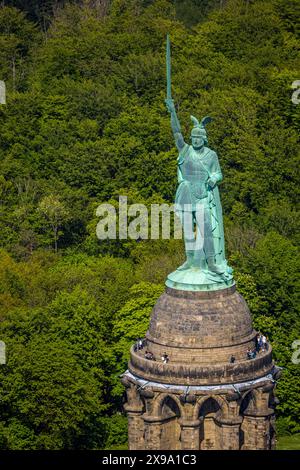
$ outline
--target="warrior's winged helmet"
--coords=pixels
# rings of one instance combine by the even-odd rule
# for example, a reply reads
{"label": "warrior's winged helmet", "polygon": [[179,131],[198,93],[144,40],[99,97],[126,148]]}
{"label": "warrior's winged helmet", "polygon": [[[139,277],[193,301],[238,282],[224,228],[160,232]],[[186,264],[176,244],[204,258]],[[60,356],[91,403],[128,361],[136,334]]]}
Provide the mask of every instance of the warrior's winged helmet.
{"label": "warrior's winged helmet", "polygon": [[206,130],[205,128],[206,124],[212,121],[212,118],[208,116],[204,117],[199,123],[198,119],[191,115],[191,119],[194,125],[192,130],[191,133],[191,137],[203,137],[205,145],[209,144],[208,143],[208,140]]}

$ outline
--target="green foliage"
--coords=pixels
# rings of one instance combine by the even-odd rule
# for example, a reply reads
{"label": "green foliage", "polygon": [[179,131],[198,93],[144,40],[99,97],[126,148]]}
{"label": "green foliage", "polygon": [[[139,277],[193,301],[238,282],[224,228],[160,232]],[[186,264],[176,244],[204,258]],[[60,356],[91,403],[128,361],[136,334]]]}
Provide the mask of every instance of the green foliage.
{"label": "green foliage", "polygon": [[299,400],[299,392],[300,380],[299,365],[294,365],[290,363],[291,357],[283,371],[283,375],[278,384],[276,389],[276,393],[280,401],[278,407],[279,421],[281,424],[281,434],[291,433],[292,434],[300,431],[299,418],[300,407]]}
{"label": "green foliage", "polygon": [[[39,258],[38,253],[34,254],[30,261],[16,263],[3,251],[1,260],[2,272],[1,286],[6,295],[0,298],[2,305],[6,310],[5,318],[1,323],[0,334],[7,346],[8,356],[7,365],[0,369],[2,393],[0,406],[1,412],[1,440],[3,448],[20,449],[102,448],[107,439],[109,443],[115,442],[114,433],[107,415],[118,409],[123,390],[119,390],[115,404],[111,397],[111,390],[115,384],[118,371],[113,352],[111,327],[118,310],[128,299],[128,287],[134,283],[134,277],[129,262],[112,258],[94,258],[83,255],[56,256]],[[14,288],[19,296],[18,302],[14,301]]]}
{"label": "green foliage", "polygon": [[277,384],[279,424],[282,433],[300,431],[299,367],[291,362],[292,344],[300,335],[298,285],[299,258],[297,244],[299,240],[298,187],[300,106],[293,105],[291,83],[299,77],[299,10],[297,0],[215,0],[161,0],[63,1],[59,9],[55,0],[14,1],[0,7],[0,39],[1,79],[7,83],[7,105],[0,107],[0,240],[0,338],[7,342],[8,364],[0,367],[0,448],[5,449],[90,449],[126,447],[126,421],[121,413],[123,389],[118,376],[125,371],[130,345],[147,330],[151,310],[162,290],[166,274],[182,263],[183,249],[181,240],[98,240],[96,236],[96,208],[102,202],[110,202],[118,210],[118,195],[126,195],[129,203],[169,203],[173,201],[176,187],[176,156],[164,103],[165,89],[165,36],[170,32],[172,47],[172,89],[186,141],[190,131],[190,113],[200,117],[210,114],[214,119],[208,128],[209,145],[218,152],[224,176],[221,193],[225,224],[227,256],[234,267],[238,288],[250,307],[255,327],[270,338],[277,364],[283,367],[283,377]]}
{"label": "green foliage", "polygon": [[1,414],[4,448],[15,449],[64,449],[73,448],[83,432],[87,432],[90,420],[105,408],[102,403],[98,381],[80,367],[70,350],[67,343],[47,335],[37,335],[25,345],[17,341],[6,339],[9,356],[7,366],[1,367]]}
{"label": "green foliage", "polygon": [[257,287],[254,278],[250,274],[246,274],[242,272],[236,272],[235,275],[235,279],[239,293],[243,296],[247,303],[249,307],[252,314],[256,316],[262,313],[266,310],[266,305],[262,298],[259,296]]}
{"label": "green foliage", "polygon": [[34,24],[26,19],[24,14],[17,9],[3,6],[0,9],[0,49],[1,79],[7,81],[9,86],[8,89],[24,89],[25,83],[25,77],[28,71],[28,62],[26,60],[30,54],[32,48],[39,39],[39,34]]}
{"label": "green foliage", "polygon": [[131,287],[131,297],[117,314],[116,317],[116,323],[114,329],[114,337],[118,340],[123,339],[131,342],[139,337],[143,337],[147,329],[151,311],[156,302],[159,295],[163,292],[164,288],[162,285],[158,285],[142,282]]}
{"label": "green foliage", "polygon": [[[300,450],[300,434],[296,434],[293,436],[289,436],[285,433],[281,435],[285,437],[279,437],[278,443],[276,447],[277,450]],[[278,421],[277,426],[277,430],[279,426],[280,425]],[[281,426],[283,430],[284,428],[284,424]]]}
{"label": "green foliage", "polygon": [[127,442],[127,430],[128,424],[127,417],[120,414],[116,414],[111,417],[106,418],[105,422],[106,422],[108,429],[108,436],[106,442],[106,449],[119,450],[123,450],[128,449]]}
{"label": "green foliage", "polygon": [[62,224],[66,222],[68,218],[68,212],[64,206],[59,199],[53,195],[44,197],[39,204],[39,210],[44,216],[53,231],[55,250],[57,252],[57,244],[59,236],[63,233],[59,229],[62,225]]}
{"label": "green foliage", "polygon": [[297,319],[298,303],[299,282],[297,274],[299,271],[299,262],[298,249],[289,241],[275,232],[269,232],[265,237],[258,241],[254,250],[252,250],[247,261],[247,265],[248,271],[255,274],[257,285],[264,298],[268,299],[269,309],[269,314],[273,314],[277,318],[279,314],[284,326],[288,327],[292,326]]}

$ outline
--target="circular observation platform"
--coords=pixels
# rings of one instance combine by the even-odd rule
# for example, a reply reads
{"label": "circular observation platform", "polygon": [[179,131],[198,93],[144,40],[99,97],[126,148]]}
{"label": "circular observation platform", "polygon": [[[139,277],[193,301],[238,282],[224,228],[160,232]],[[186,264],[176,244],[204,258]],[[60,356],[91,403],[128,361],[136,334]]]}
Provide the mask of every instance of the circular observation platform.
{"label": "circular observation platform", "polygon": [[[255,349],[255,341],[256,333],[252,327],[251,314],[245,301],[234,286],[219,291],[203,292],[184,291],[167,287],[165,292],[159,298],[152,312],[149,329],[146,334],[146,346],[141,350],[135,351],[133,346],[130,354],[129,371],[136,376],[146,380],[168,384],[193,385],[213,385],[234,383],[257,379],[271,373],[274,366],[272,359],[272,350],[269,344],[267,350],[258,354],[254,359],[247,359],[247,351]],[[145,351],[149,352],[158,360],[149,360],[144,357]],[[164,353],[169,357],[169,363],[163,363],[161,358]],[[229,362],[234,356],[234,363]]]}

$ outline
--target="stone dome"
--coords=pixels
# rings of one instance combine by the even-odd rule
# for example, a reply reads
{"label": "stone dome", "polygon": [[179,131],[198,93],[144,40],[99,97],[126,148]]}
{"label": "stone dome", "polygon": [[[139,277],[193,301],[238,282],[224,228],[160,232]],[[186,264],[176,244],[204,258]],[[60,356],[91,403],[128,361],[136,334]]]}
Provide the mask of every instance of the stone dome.
{"label": "stone dome", "polygon": [[[163,383],[184,384],[198,384],[231,383],[258,378],[271,371],[273,366],[271,347],[251,360],[247,360],[247,349],[254,349],[256,332],[253,330],[250,311],[244,299],[237,291],[235,285],[229,288],[218,291],[204,292],[195,292],[179,290],[167,287],[165,292],[158,300],[152,312],[149,329],[146,334],[146,349],[151,352],[156,360],[145,359],[144,354],[145,350],[135,352],[132,347],[129,369],[133,374],[146,379]],[[168,356],[170,361],[166,364],[161,361],[161,357],[165,352]],[[232,356],[236,357],[234,363],[229,363]]]}

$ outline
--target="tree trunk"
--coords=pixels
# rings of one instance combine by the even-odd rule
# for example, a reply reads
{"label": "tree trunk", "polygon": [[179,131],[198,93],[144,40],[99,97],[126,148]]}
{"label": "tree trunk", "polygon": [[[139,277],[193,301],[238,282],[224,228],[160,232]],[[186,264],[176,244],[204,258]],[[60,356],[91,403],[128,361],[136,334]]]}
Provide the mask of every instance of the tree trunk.
{"label": "tree trunk", "polygon": [[57,235],[58,227],[54,227],[54,243],[55,251],[57,254],[58,248]]}
{"label": "tree trunk", "polygon": [[13,87],[13,91],[17,90],[16,89],[16,72],[15,57],[13,57],[12,60],[12,77]]}

